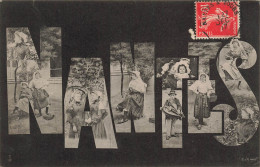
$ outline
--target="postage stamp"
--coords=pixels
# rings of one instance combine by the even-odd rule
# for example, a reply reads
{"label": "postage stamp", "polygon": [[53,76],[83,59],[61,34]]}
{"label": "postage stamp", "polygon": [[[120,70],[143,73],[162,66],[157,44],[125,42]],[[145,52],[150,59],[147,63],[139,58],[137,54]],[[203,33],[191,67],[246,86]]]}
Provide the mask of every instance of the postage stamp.
{"label": "postage stamp", "polygon": [[195,19],[196,29],[196,39],[215,39],[236,38],[240,38],[239,28],[240,26],[240,14],[239,1],[211,1],[209,2],[205,1],[203,2],[195,2],[195,13],[196,21]]}

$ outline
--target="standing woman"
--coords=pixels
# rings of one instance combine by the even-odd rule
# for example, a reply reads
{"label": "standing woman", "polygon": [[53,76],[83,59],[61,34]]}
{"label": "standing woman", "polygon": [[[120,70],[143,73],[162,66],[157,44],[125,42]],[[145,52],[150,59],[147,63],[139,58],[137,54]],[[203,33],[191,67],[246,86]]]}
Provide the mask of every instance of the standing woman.
{"label": "standing woman", "polygon": [[117,107],[117,110],[122,111],[124,111],[124,118],[117,123],[122,123],[127,121],[129,117],[133,117],[133,119],[138,119],[142,117],[143,117],[144,98],[144,93],[146,92],[147,84],[143,82],[142,78],[141,80],[140,72],[138,71],[132,71],[132,79],[129,84],[129,86],[128,93],[123,102],[119,103]]}
{"label": "standing woman", "polygon": [[91,97],[94,97],[93,101],[91,103],[90,108],[90,112],[92,125],[93,133],[96,138],[105,139],[107,138],[106,130],[103,121],[104,119],[108,114],[106,110],[106,108],[103,102],[103,93],[99,91],[96,91],[92,93]]}
{"label": "standing woman", "polygon": [[43,108],[46,108],[45,113],[46,111],[46,115],[43,116],[44,119],[49,120],[53,119],[54,115],[48,113],[48,111],[50,104],[49,99],[49,95],[47,91],[46,92],[46,88],[49,84],[47,81],[42,78],[39,71],[37,71],[33,74],[33,78],[29,85],[33,92],[32,94],[33,98],[34,110],[36,110],[40,113],[39,114],[35,116],[39,117],[42,116],[42,112],[41,112]]}
{"label": "standing woman", "polygon": [[209,102],[209,98],[211,93],[215,93],[211,85],[211,83],[207,74],[203,73],[199,75],[199,80],[197,80],[188,88],[191,90],[195,93],[196,93],[196,96],[194,104],[194,117],[199,120],[198,130],[200,130],[202,125],[207,125],[205,124],[207,123],[203,122],[203,118],[208,118],[210,117]]}

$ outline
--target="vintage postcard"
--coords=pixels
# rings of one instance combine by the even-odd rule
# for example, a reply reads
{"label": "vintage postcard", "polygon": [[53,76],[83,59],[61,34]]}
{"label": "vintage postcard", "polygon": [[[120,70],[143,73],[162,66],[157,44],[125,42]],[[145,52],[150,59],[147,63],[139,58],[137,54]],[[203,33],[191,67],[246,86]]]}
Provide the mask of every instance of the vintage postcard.
{"label": "vintage postcard", "polygon": [[233,0],[221,0],[155,1],[136,1],[42,0],[0,0],[0,129],[1,135],[0,166],[259,166],[259,120],[260,116],[259,107],[259,45],[260,5],[259,1]]}

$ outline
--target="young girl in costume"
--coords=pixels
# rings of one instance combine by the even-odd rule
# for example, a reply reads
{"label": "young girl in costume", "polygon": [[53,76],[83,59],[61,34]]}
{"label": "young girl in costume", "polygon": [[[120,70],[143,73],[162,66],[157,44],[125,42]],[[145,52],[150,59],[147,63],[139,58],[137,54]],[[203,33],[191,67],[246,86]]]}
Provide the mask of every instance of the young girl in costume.
{"label": "young girl in costume", "polygon": [[193,77],[190,73],[191,73],[191,71],[189,67],[190,60],[186,58],[181,58],[180,61],[173,64],[173,61],[169,61],[171,62],[165,64],[162,68],[161,76],[166,75],[165,82],[166,80],[166,87],[168,87],[172,89],[173,90],[177,88],[182,88],[182,79]]}

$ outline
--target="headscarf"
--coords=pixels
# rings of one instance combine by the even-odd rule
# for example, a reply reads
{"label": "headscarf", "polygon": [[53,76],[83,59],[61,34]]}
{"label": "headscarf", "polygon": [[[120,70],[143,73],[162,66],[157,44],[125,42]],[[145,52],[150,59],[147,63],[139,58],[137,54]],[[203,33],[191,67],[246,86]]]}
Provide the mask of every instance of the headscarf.
{"label": "headscarf", "polygon": [[[41,75],[39,71],[35,71],[37,72],[34,72],[32,81],[30,82],[29,87],[31,88],[35,87],[34,88],[38,89],[42,88],[50,83],[46,80],[44,79],[43,79]],[[37,80],[36,75],[37,74],[39,74],[40,76]]]}
{"label": "headscarf", "polygon": [[240,49],[244,49],[242,44],[241,43],[238,39],[232,39],[230,42],[230,47],[231,51],[234,51],[233,42],[237,42],[239,46]]}
{"label": "headscarf", "polygon": [[[197,80],[188,88],[194,92],[197,92],[199,86],[203,84],[206,88],[207,86],[207,89],[212,91],[213,94],[214,91],[212,87],[211,83],[209,79],[209,76],[205,73],[201,73],[199,76],[199,80]],[[207,81],[203,82],[200,80],[202,75],[206,76],[206,80]]]}
{"label": "headscarf", "polygon": [[201,80],[202,75],[204,75],[206,80],[205,82],[208,83],[212,84],[211,83],[209,79],[209,77],[206,73],[202,73],[200,74],[199,75],[199,81],[203,82]]}
{"label": "headscarf", "polygon": [[132,71],[131,73],[135,74],[136,75],[136,79],[132,79],[129,84],[129,88],[133,88],[135,90],[139,92],[144,93],[146,92],[147,84],[143,82],[142,78],[141,80],[140,72],[138,71]]}
{"label": "headscarf", "polygon": [[[245,50],[241,42],[237,39],[232,39],[230,43],[230,49],[232,53],[239,54],[241,55],[239,55],[240,57],[240,58],[244,59],[248,59],[248,55]],[[233,46],[233,42],[237,42],[239,47],[238,47],[236,51]]]}

